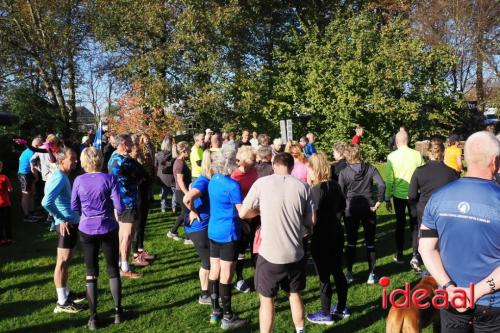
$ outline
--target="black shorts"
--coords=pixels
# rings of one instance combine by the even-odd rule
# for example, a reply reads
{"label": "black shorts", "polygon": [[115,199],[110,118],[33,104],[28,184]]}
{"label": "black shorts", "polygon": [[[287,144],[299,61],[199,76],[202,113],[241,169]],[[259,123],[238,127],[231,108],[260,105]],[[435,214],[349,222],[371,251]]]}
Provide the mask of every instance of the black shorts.
{"label": "black shorts", "polygon": [[78,225],[76,224],[71,224],[71,223],[67,225],[69,230],[69,235],[62,236],[60,230],[61,225],[56,225],[56,230],[59,235],[58,245],[57,248],[68,249],[73,249],[75,246],[77,242],[78,236]]}
{"label": "black shorts", "polygon": [[122,213],[118,213],[118,222],[123,223],[136,223],[138,219],[138,213],[136,208],[125,208]]}
{"label": "black shorts", "polygon": [[271,298],[276,296],[280,287],[287,293],[296,293],[305,289],[306,283],[306,261],[305,257],[298,262],[286,264],[274,264],[269,262],[261,256],[259,254],[257,261],[255,274],[254,278],[256,289],[260,295]]}
{"label": "black shorts", "polygon": [[29,173],[30,174],[24,174],[18,173],[18,177],[21,187],[22,194],[23,193],[27,194],[25,193],[31,192],[34,181],[35,180],[33,174]]}
{"label": "black shorts", "polygon": [[219,258],[220,260],[229,261],[233,262],[237,260],[238,256],[238,241],[236,241],[225,243],[220,243],[210,240],[210,258]]}
{"label": "black shorts", "polygon": [[461,314],[452,308],[440,310],[441,324],[441,332],[446,333],[493,333],[500,332],[500,307],[489,307],[478,305],[476,304],[474,309],[467,310]]}
{"label": "black shorts", "polygon": [[210,245],[208,237],[208,230],[207,229],[198,232],[188,233],[189,239],[192,241],[201,261],[201,267],[206,270],[210,270]]}

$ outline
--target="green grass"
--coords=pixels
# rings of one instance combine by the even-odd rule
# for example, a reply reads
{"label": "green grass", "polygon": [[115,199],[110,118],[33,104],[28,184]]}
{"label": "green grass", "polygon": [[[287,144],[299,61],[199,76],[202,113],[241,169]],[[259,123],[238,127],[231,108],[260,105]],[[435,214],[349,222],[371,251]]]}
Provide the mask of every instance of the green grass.
{"label": "green grass", "polygon": [[[99,298],[98,311],[104,322],[103,332],[203,332],[219,332],[221,328],[208,325],[210,307],[197,304],[199,285],[197,273],[199,262],[194,248],[166,238],[166,232],[176,219],[171,213],[161,214],[157,202],[151,211],[146,232],[146,248],[160,256],[150,266],[137,270],[145,274],[141,280],[123,280],[123,306],[133,312],[133,319],[115,327],[107,316],[112,313],[113,303],[109,290],[104,259],[100,260]],[[15,245],[0,248],[0,332],[86,332],[88,310],[75,315],[53,313],[56,297],[53,281],[57,237],[55,233],[49,233],[45,225],[14,221]],[[354,268],[354,283],[350,284],[348,303],[353,313],[351,317],[328,327],[306,324],[307,332],[384,332],[387,310],[381,310],[381,288],[377,285],[366,285],[367,267],[363,248],[358,247],[358,263]],[[396,265],[392,260],[394,249],[394,216],[381,208],[379,212],[377,239],[378,265],[377,274],[392,277],[391,288],[403,286],[405,281],[415,282],[418,277],[409,271],[409,265]],[[233,309],[241,316],[252,321],[250,326],[237,332],[258,332],[258,297],[256,293],[244,294],[235,291],[233,295]],[[79,293],[85,290],[85,272],[82,255],[78,244],[70,268],[69,287]],[[308,267],[307,287],[303,294],[307,314],[320,308],[318,288],[319,283],[311,263]],[[280,292],[276,306],[277,313],[275,332],[293,332],[293,325],[285,293]],[[250,278],[254,273],[249,266],[245,271],[245,277]],[[405,254],[408,262],[411,250],[407,250]],[[360,229],[360,245],[363,241],[363,233]],[[409,247],[410,236],[408,231],[406,241]]]}

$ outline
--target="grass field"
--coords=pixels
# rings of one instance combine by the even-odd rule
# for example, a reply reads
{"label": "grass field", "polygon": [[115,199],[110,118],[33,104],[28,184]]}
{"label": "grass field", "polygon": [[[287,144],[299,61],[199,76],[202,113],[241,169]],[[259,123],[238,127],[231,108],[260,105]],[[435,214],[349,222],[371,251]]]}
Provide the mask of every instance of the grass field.
{"label": "grass field", "polygon": [[[98,309],[103,326],[101,332],[220,332],[221,328],[208,325],[210,306],[198,305],[199,286],[197,273],[199,262],[194,248],[166,238],[167,229],[173,224],[175,217],[172,213],[162,214],[156,201],[151,211],[146,232],[146,248],[160,257],[150,266],[137,270],[145,274],[141,280],[123,280],[123,305],[126,310],[131,310],[132,319],[114,327],[109,317],[112,313],[113,303],[109,290],[104,258],[100,261],[99,300]],[[0,332],[82,332],[87,330],[88,310],[74,315],[53,313],[56,297],[53,281],[57,234],[48,232],[45,224],[30,224],[14,221],[14,234],[17,244],[0,248]],[[352,312],[352,316],[329,327],[315,325],[306,323],[307,332],[385,332],[385,319],[387,310],[381,310],[381,287],[377,285],[366,285],[367,267],[363,248],[358,248],[358,263],[354,268],[354,283],[350,284],[348,304]],[[419,278],[409,271],[409,265],[397,265],[392,260],[394,249],[394,216],[381,208],[379,212],[377,235],[378,266],[377,271],[379,276],[391,276],[391,288],[400,287],[405,281],[414,282]],[[240,316],[250,320],[250,326],[237,332],[258,332],[258,297],[256,293],[243,294],[233,290],[233,308]],[[69,285],[73,291],[85,292],[85,271],[81,252],[78,244],[71,264]],[[319,283],[311,263],[308,267],[307,287],[303,294],[307,314],[320,308],[318,288]],[[293,332],[293,325],[287,300],[281,291],[276,304],[277,314],[275,332]],[[246,278],[253,276],[253,270],[249,267],[244,270]],[[408,248],[410,243],[410,235],[408,230],[406,242]],[[409,248],[405,253],[408,262],[411,252]],[[364,241],[360,229],[360,245]],[[428,327],[424,332],[431,332]]]}

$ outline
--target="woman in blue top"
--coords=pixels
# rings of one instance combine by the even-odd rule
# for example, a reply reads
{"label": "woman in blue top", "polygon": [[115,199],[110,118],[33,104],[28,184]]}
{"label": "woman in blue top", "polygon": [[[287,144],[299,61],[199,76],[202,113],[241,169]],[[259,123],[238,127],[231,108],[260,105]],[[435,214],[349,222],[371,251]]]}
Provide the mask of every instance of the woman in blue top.
{"label": "woman in blue top", "polygon": [[[236,152],[228,146],[211,154],[213,176],[209,180],[208,191],[210,199],[210,215],[208,229],[208,237],[210,241],[210,268],[208,284],[213,310],[210,322],[215,323],[221,322],[222,329],[230,329],[240,327],[246,324],[246,320],[239,319],[231,310],[231,283],[238,254],[238,242],[241,236],[241,224],[238,213],[242,202],[242,198],[239,183],[229,177],[236,167]],[[219,305],[219,294],[222,301],[222,311]]]}
{"label": "woman in blue top", "polygon": [[188,193],[184,196],[183,201],[186,206],[189,210],[189,218],[185,220],[185,224],[184,229],[189,238],[193,243],[197,251],[201,261],[201,266],[199,272],[201,291],[198,301],[201,304],[211,305],[211,301],[208,289],[208,281],[210,266],[210,249],[208,235],[208,226],[210,214],[210,202],[209,198],[208,187],[212,173],[211,170],[211,151],[205,150],[202,157],[201,169],[201,176],[197,178],[195,182],[191,184],[191,188]]}

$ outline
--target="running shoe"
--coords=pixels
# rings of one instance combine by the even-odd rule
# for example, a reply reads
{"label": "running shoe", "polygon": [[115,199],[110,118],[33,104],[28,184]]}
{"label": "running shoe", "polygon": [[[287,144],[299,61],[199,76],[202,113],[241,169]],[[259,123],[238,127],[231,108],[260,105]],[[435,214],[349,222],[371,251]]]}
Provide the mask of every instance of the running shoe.
{"label": "running shoe", "polygon": [[246,280],[239,280],[235,285],[235,289],[239,290],[239,291],[244,293],[248,293],[250,292],[250,288],[245,281]]}
{"label": "running shoe", "polygon": [[29,223],[34,223],[38,222],[39,219],[36,217],[32,215],[28,215],[24,217],[24,222]]}
{"label": "running shoe", "polygon": [[93,318],[91,317],[88,322],[88,326],[89,330],[93,331],[97,329],[97,318],[93,317]]}
{"label": "running shoe", "polygon": [[342,313],[338,312],[337,311],[338,304],[336,304],[330,308],[330,314],[335,315],[335,314],[342,317],[342,318],[346,318],[350,316],[351,314],[351,313],[348,307],[346,305]]}
{"label": "running shoe", "polygon": [[198,299],[198,303],[204,305],[211,305],[211,300],[210,296],[206,295],[200,295]]}
{"label": "running shoe", "polygon": [[142,278],[143,276],[142,274],[133,272],[129,270],[130,271],[125,272],[121,270],[120,271],[120,277],[125,278],[135,279]]}
{"label": "running shoe", "polygon": [[230,318],[222,318],[221,323],[221,327],[224,331],[225,330],[233,329],[242,327],[248,324],[248,321],[245,319],[240,319],[234,312]]}
{"label": "running shoe", "polygon": [[223,315],[221,310],[217,311],[213,311],[210,317],[210,324],[215,324],[213,325],[219,324],[221,320]]}
{"label": "running shoe", "polygon": [[413,256],[411,260],[410,261],[410,265],[413,270],[416,274],[421,274],[422,272],[422,270],[420,266],[420,262],[418,258],[419,257]]}
{"label": "running shoe", "polygon": [[74,303],[79,304],[85,301],[86,301],[86,297],[85,293],[75,293],[71,291],[70,291],[68,295],[67,300]]}
{"label": "running shoe", "polygon": [[114,324],[120,324],[124,319],[124,315],[123,310],[118,310],[120,311],[116,311],[113,316],[114,320]]}
{"label": "running shoe", "polygon": [[352,273],[353,272],[347,271],[345,275],[347,282],[350,283],[354,281]]}
{"label": "running shoe", "polygon": [[53,311],[55,313],[77,313],[82,311],[83,309],[83,307],[68,300],[66,300],[66,302],[62,305],[61,305],[58,303],[56,303],[56,306]]}
{"label": "running shoe", "polygon": [[378,278],[374,273],[370,273],[366,283],[370,285],[372,285],[378,282]]}
{"label": "running shoe", "polygon": [[144,250],[140,252],[145,260],[153,260],[155,259],[155,255],[150,253],[146,250]]}
{"label": "running shoe", "polygon": [[55,222],[51,222],[51,224],[49,228],[49,231],[53,232],[57,231],[56,230]]}
{"label": "running shoe", "polygon": [[131,263],[132,265],[142,267],[148,266],[150,263],[140,254],[136,254],[138,255],[134,255],[134,256]]}
{"label": "running shoe", "polygon": [[395,255],[393,259],[394,261],[395,262],[399,264],[404,264],[404,258],[403,254],[399,253]]}
{"label": "running shoe", "polygon": [[194,245],[193,241],[189,239],[185,239],[183,243],[185,244],[183,245]]}
{"label": "running shoe", "polygon": [[181,241],[184,239],[180,237],[179,238],[178,234],[174,233],[173,234],[170,230],[167,234],[167,237],[177,241]]}
{"label": "running shoe", "polygon": [[306,317],[308,321],[316,324],[327,325],[332,325],[334,322],[332,315],[324,315],[322,311],[320,310],[317,312],[312,314],[308,314]]}

